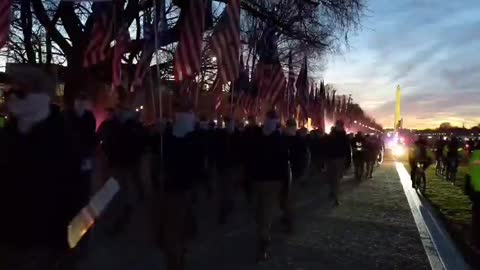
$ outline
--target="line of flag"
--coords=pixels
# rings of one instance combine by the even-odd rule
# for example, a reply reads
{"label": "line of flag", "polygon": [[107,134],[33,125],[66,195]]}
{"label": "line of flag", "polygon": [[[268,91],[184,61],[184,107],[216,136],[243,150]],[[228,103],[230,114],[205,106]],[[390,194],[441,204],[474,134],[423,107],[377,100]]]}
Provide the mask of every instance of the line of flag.
{"label": "line of flag", "polygon": [[3,0],[1,1],[0,2],[0,48],[1,48],[8,42],[9,38],[10,15],[11,14],[12,0]]}
{"label": "line of flag", "polygon": [[237,79],[239,75],[240,34],[240,0],[230,0],[224,10],[215,28],[210,40],[211,49],[217,60],[218,71],[221,80],[225,83],[229,81],[233,81]]}
{"label": "line of flag", "polygon": [[174,58],[174,75],[176,81],[183,81],[192,77],[196,73],[200,71],[201,65],[202,37],[205,26],[205,20],[206,0],[190,0],[186,14],[184,17],[180,18],[180,38],[176,50]]}
{"label": "line of flag", "polygon": [[111,15],[108,9],[108,6],[101,3],[97,3],[92,6],[93,10],[94,22],[88,45],[85,52],[83,66],[88,67],[92,66],[104,61],[107,57],[108,52],[110,47],[110,42],[112,38],[113,32],[113,20],[111,19]]}
{"label": "line of flag", "polygon": [[116,40],[116,43],[114,48],[114,52],[112,60],[112,87],[120,86],[122,82],[122,59],[124,54],[128,52],[129,48],[130,40],[130,34],[127,27],[123,27],[120,31]]}

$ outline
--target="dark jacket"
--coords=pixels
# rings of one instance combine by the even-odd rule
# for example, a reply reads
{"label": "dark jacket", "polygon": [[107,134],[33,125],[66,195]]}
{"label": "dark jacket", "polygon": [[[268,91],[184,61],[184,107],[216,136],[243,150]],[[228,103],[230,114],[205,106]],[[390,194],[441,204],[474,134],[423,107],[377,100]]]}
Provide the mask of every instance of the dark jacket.
{"label": "dark jacket", "polygon": [[351,151],[350,142],[347,135],[345,131],[332,131],[328,136],[326,142],[326,150],[327,158],[332,159],[338,159],[343,158],[347,159],[351,157]]}
{"label": "dark jacket", "polygon": [[293,178],[300,177],[304,172],[308,165],[309,154],[310,151],[307,144],[306,139],[298,135],[293,136],[286,136],[286,141],[288,145],[292,174]]}
{"label": "dark jacket", "polygon": [[165,191],[184,191],[191,190],[195,180],[198,176],[198,168],[200,160],[198,160],[199,154],[199,148],[192,132],[182,138],[176,137],[171,133],[166,133],[164,141],[164,149]]}
{"label": "dark jacket", "polygon": [[254,181],[288,181],[290,174],[290,159],[288,145],[285,137],[278,130],[270,135],[260,135],[256,151],[252,154],[252,158],[258,165],[257,169],[254,174]]}
{"label": "dark jacket", "polygon": [[195,151],[191,154],[195,156],[195,169],[198,173],[198,178],[203,181],[207,180],[208,176],[208,171],[210,160],[210,155],[211,157],[210,151],[212,151],[210,147],[210,143],[209,130],[205,129],[198,128],[191,135],[194,142]]}
{"label": "dark jacket", "polygon": [[221,171],[237,167],[239,164],[240,158],[238,154],[239,150],[240,135],[237,130],[231,134],[224,129],[217,129],[216,134],[216,145],[215,149],[216,155],[216,165],[218,170]]}
{"label": "dark jacket", "polygon": [[66,129],[64,119],[59,113],[51,113],[47,119],[35,125],[28,134],[19,134],[14,123],[7,127],[5,137],[0,143],[1,155],[8,158],[0,158],[0,168],[2,183],[0,191],[0,211],[2,215],[2,221],[0,225],[0,242],[22,247],[43,246],[65,248],[67,244],[67,225],[83,206],[77,192],[82,185],[80,175],[80,156],[71,135],[70,130]]}
{"label": "dark jacket", "polygon": [[74,138],[79,146],[81,152],[82,158],[87,158],[91,157],[94,153],[97,144],[96,133],[96,122],[94,114],[90,111],[86,111],[82,116],[78,116],[74,111],[66,112],[66,118],[68,126],[72,131]]}
{"label": "dark jacket", "polygon": [[259,139],[262,134],[262,130],[259,126],[247,125],[244,131],[241,136],[241,147],[240,151],[242,158],[243,163],[244,165],[245,175],[250,181],[259,165],[255,160],[254,155],[258,150]]}
{"label": "dark jacket", "polygon": [[133,167],[139,162],[140,158],[146,147],[148,142],[148,135],[146,130],[141,123],[134,120],[133,119],[122,122],[116,119],[112,119],[107,122],[102,123],[103,127],[99,128],[99,136],[102,141],[102,147],[109,162],[109,166],[114,167]]}
{"label": "dark jacket", "polygon": [[359,137],[357,136],[353,138],[351,142],[351,147],[353,154],[353,158],[356,160],[360,160],[364,161],[366,159],[367,155],[368,148],[368,144],[364,137]]}
{"label": "dark jacket", "polygon": [[325,136],[314,136],[310,135],[309,141],[309,147],[310,149],[312,162],[317,162],[322,160],[325,159],[326,155],[326,143],[327,137]]}

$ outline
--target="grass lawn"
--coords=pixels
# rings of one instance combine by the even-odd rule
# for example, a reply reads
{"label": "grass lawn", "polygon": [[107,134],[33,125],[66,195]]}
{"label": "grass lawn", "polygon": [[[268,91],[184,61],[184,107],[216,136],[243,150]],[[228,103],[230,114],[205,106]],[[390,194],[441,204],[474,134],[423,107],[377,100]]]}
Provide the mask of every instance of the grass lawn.
{"label": "grass lawn", "polygon": [[[465,180],[465,176],[467,172],[467,166],[462,164],[459,168],[455,185],[440,178],[435,175],[435,166],[433,165],[426,171],[427,181],[427,188],[425,197],[429,200],[433,207],[438,210],[439,216],[444,222],[448,231],[471,265],[480,265],[479,254],[474,254],[470,244],[471,226],[471,203],[468,197],[464,194]],[[410,168],[407,161],[402,161],[408,169]]]}

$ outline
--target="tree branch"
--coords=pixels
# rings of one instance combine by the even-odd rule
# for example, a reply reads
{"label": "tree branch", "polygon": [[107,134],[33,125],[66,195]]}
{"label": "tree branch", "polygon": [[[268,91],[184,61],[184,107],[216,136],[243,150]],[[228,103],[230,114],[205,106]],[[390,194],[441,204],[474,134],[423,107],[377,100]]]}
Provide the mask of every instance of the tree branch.
{"label": "tree branch", "polygon": [[72,50],[72,46],[67,42],[64,36],[60,33],[58,29],[56,29],[55,24],[51,21],[46,12],[45,8],[42,3],[42,0],[32,0],[32,6],[35,12],[35,14],[40,23],[44,26],[51,36],[52,40],[60,47],[67,57],[71,55]]}

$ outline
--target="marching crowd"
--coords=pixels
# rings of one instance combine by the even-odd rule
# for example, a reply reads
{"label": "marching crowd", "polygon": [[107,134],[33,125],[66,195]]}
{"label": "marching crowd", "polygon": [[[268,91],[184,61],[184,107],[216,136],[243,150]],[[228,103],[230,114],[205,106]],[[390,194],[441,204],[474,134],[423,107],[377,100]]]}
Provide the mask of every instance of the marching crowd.
{"label": "marching crowd", "polygon": [[243,123],[227,117],[217,122],[202,116],[197,117],[186,102],[178,102],[173,121],[147,127],[139,120],[139,115],[122,105],[108,111],[109,116],[96,130],[95,117],[88,109],[88,97],[84,94],[77,95],[72,108],[62,111],[49,100],[54,85],[43,72],[34,69],[5,75],[10,87],[4,94],[9,117],[5,127],[0,129],[0,171],[3,185],[0,196],[0,210],[7,219],[0,223],[0,269],[52,269],[61,262],[67,251],[66,228],[71,220],[89,200],[92,193],[92,174],[99,167],[96,163],[98,148],[106,161],[103,180],[111,176],[119,182],[120,191],[114,201],[121,206],[108,230],[113,236],[122,231],[131,218],[134,207],[150,193],[139,179],[145,176],[144,160],[148,157],[148,177],[154,190],[153,194],[160,202],[158,212],[162,221],[157,227],[158,241],[166,256],[168,269],[185,269],[185,253],[189,236],[197,230],[192,206],[201,194],[218,197],[218,224],[226,224],[231,217],[239,187],[255,213],[257,241],[257,261],[267,260],[274,209],[278,203],[283,213],[282,222],[287,233],[293,233],[295,228],[291,196],[292,182],[297,181],[302,185],[310,178],[310,167],[326,173],[333,205],[340,206],[340,181],[353,158],[356,171],[367,166],[366,176],[371,178],[375,161],[381,148],[379,137],[347,134],[343,122],[338,120],[327,135],[321,128],[310,132],[305,128],[298,129],[295,120],[289,119],[282,127],[278,114],[273,110],[266,113],[261,126],[253,115]]}

